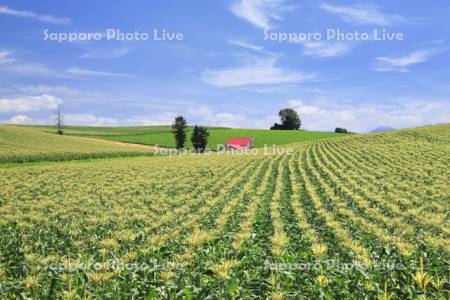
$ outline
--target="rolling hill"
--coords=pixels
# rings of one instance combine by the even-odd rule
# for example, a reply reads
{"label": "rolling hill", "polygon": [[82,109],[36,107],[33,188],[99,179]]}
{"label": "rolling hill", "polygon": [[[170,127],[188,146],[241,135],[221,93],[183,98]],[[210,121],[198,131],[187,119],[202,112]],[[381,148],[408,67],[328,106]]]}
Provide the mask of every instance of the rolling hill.
{"label": "rolling hill", "polygon": [[149,154],[150,150],[142,148],[116,144],[106,141],[89,139],[71,136],[61,136],[39,131],[33,128],[29,128],[18,126],[0,125],[0,162],[28,162],[54,160],[65,160],[95,158],[121,156],[128,156],[145,155]]}

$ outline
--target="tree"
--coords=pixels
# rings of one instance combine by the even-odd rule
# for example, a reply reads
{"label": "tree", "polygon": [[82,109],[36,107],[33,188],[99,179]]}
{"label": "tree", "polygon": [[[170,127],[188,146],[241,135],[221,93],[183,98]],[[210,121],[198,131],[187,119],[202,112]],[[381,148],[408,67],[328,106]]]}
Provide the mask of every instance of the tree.
{"label": "tree", "polygon": [[176,148],[181,150],[184,146],[186,139],[186,133],[185,131],[187,127],[187,122],[184,118],[183,116],[180,116],[176,117],[174,122],[172,126],[172,131],[175,137],[176,144]]}
{"label": "tree", "polygon": [[57,121],[56,127],[57,125],[57,131],[56,133],[60,135],[63,135],[63,122],[64,124],[63,118],[61,113],[61,109],[59,103],[58,105],[57,110],[56,123]]}
{"label": "tree", "polygon": [[338,127],[335,129],[335,133],[348,133],[347,129]]}
{"label": "tree", "polygon": [[279,111],[279,116],[282,124],[275,123],[270,129],[273,130],[296,130],[300,129],[301,125],[301,121],[299,116],[297,112],[294,110],[290,108],[286,108]]}
{"label": "tree", "polygon": [[290,108],[286,108],[281,110],[280,109],[279,116],[280,118],[284,129],[287,130],[296,130],[300,129],[301,126],[301,122],[298,113],[294,110]]}
{"label": "tree", "polygon": [[207,143],[208,141],[209,133],[205,127],[195,125],[193,131],[191,138],[191,141],[194,148],[197,153],[203,153],[206,148]]}

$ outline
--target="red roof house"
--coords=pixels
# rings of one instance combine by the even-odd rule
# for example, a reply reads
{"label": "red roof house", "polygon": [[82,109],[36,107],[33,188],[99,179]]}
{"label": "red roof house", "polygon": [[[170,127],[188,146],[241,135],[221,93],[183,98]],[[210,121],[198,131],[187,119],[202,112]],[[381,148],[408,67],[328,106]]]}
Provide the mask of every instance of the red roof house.
{"label": "red roof house", "polygon": [[250,149],[253,147],[253,143],[254,139],[251,137],[236,137],[234,138],[228,138],[227,141],[227,148],[230,149],[235,149],[239,150],[246,149]]}

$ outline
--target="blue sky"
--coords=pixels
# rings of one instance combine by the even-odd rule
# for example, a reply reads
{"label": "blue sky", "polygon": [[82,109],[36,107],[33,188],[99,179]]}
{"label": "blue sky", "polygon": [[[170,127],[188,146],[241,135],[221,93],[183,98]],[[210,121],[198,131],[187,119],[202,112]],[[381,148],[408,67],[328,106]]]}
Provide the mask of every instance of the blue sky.
{"label": "blue sky", "polygon": [[[305,129],[332,130],[336,127],[345,127],[354,131],[365,132],[382,125],[398,128],[445,122],[450,122],[450,46],[450,2],[441,0],[425,5],[423,1],[376,1],[371,2],[349,1],[235,0],[199,1],[0,1],[0,122],[38,124],[52,123],[57,104],[61,102],[67,125],[138,125],[169,124],[176,115],[184,115],[190,123],[238,127],[267,128],[277,121],[277,110],[290,106],[298,111]],[[72,34],[97,33],[101,39],[66,41],[46,40],[44,32],[52,34]],[[124,33],[149,33],[148,40],[107,40],[105,33],[109,29],[117,29]],[[286,34],[305,34],[321,33],[321,39],[281,41],[272,38]],[[374,29],[404,36],[403,40],[373,40]],[[154,40],[154,29],[160,32],[181,33],[184,38],[177,40]],[[326,39],[327,29],[348,34],[343,40]],[[369,39],[357,41],[354,32],[367,33]]]}

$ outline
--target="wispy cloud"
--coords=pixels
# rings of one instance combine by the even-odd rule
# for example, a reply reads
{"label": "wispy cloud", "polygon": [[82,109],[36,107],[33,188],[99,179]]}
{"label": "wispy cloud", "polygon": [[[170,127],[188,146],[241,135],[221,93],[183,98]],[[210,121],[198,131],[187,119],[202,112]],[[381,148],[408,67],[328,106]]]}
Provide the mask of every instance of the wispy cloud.
{"label": "wispy cloud", "polygon": [[57,75],[57,72],[40,63],[28,62],[23,62],[19,61],[14,57],[13,57],[11,52],[7,51],[0,51],[0,70],[25,76],[53,76]]}
{"label": "wispy cloud", "polygon": [[269,30],[273,28],[272,21],[275,20],[282,20],[283,13],[290,11],[294,9],[294,7],[285,4],[285,0],[238,0],[230,6],[231,11],[235,16],[240,18],[254,25],[255,26],[264,30]]}
{"label": "wispy cloud", "polygon": [[64,86],[61,85],[53,86],[38,84],[39,85],[19,86],[19,90],[22,92],[29,94],[57,94],[67,96],[65,95],[73,96],[74,94],[77,95],[81,92],[86,92],[83,90],[79,90]]}
{"label": "wispy cloud", "polygon": [[75,67],[64,70],[57,70],[40,63],[26,62],[19,61],[12,57],[10,52],[2,51],[0,54],[0,70],[16,74],[22,76],[42,76],[56,78],[92,77],[108,77],[112,78],[117,77],[136,77],[127,73],[121,73],[102,71]]}
{"label": "wispy cloud", "polygon": [[381,12],[378,6],[370,4],[359,4],[351,6],[343,6],[328,4],[325,3],[320,5],[320,8],[325,11],[340,17],[343,21],[348,22],[359,24],[372,24],[386,26],[401,23],[405,23],[409,21],[406,18],[402,16],[394,14],[385,14]]}
{"label": "wispy cloud", "polygon": [[260,46],[254,45],[245,41],[237,39],[230,39],[226,41],[232,45],[240,47],[257,51],[259,51],[264,49],[264,47]]}
{"label": "wispy cloud", "polygon": [[0,6],[0,14],[1,14],[18,17],[28,18],[38,20],[46,23],[55,24],[62,24],[64,25],[71,24],[71,19],[67,18],[63,18],[57,17],[50,15],[44,15],[32,12],[31,11],[17,10],[12,9],[7,6]]}
{"label": "wispy cloud", "polygon": [[246,58],[242,65],[238,67],[215,70],[206,70],[203,72],[201,77],[203,81],[209,84],[222,87],[233,87],[251,85],[266,85],[275,84],[298,83],[315,77],[315,75],[306,73],[287,70],[276,66],[279,56],[270,55],[272,56],[262,58],[253,56]]}
{"label": "wispy cloud", "polygon": [[355,43],[347,42],[342,42],[320,41],[299,41],[298,43],[302,44],[304,48],[304,54],[310,56],[322,58],[326,58],[335,57],[343,55],[348,54],[355,45]]}
{"label": "wispy cloud", "polygon": [[409,71],[407,67],[415,64],[422,63],[428,61],[431,57],[443,52],[445,50],[441,48],[436,48],[432,49],[422,49],[414,51],[407,55],[402,57],[376,57],[376,61],[372,66],[373,71],[384,72],[394,71],[401,72],[407,72]]}
{"label": "wispy cloud", "polygon": [[88,76],[109,77],[129,77],[133,76],[131,74],[123,73],[118,73],[101,71],[89,69],[81,68],[71,68],[66,70],[67,73],[71,75],[78,76]]}
{"label": "wispy cloud", "polygon": [[15,63],[11,64],[4,64],[6,65],[1,67],[2,70],[20,75],[25,76],[58,76],[57,72],[40,63]]}

